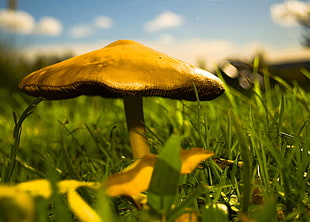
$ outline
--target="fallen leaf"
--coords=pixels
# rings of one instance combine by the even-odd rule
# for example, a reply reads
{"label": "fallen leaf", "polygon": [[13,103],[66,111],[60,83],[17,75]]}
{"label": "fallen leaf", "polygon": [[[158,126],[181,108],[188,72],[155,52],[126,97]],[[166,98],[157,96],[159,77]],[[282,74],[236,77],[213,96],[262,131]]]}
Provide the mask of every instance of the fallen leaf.
{"label": "fallen leaf", "polygon": [[[227,168],[232,166],[234,163],[234,161],[221,158],[213,158],[212,160],[216,162],[214,163],[217,163],[221,169]],[[241,168],[243,166],[243,162],[239,161],[238,160],[237,166]]]}
{"label": "fallen leaf", "polygon": [[198,148],[192,148],[188,150],[181,150],[181,163],[182,161],[181,169],[181,173],[184,174],[188,174],[192,172],[197,166],[199,163],[209,158],[214,155],[214,153],[210,151],[204,149]]}
{"label": "fallen leaf", "polygon": [[72,210],[79,219],[80,221],[85,222],[99,222],[103,221],[101,219],[94,209],[92,209],[84,199],[79,195],[75,189],[72,189],[67,192],[67,198],[70,209]]}
{"label": "fallen leaf", "polygon": [[[105,184],[105,191],[107,195],[112,196],[117,196],[122,195],[133,196],[138,194],[147,190],[149,186],[156,161],[158,156],[151,154],[147,154],[144,158],[137,160],[126,168],[121,172],[110,176],[107,180]],[[191,173],[196,167],[200,162],[214,155],[215,154],[211,152],[200,148],[192,148],[188,150],[181,150],[181,160],[182,164],[180,173],[185,174]]]}
{"label": "fallen leaf", "polygon": [[137,160],[133,163],[134,167],[130,166],[126,168],[124,172],[121,172],[117,174],[112,175],[107,179],[106,184],[105,191],[107,195],[111,196],[115,196],[124,195],[133,196],[144,191],[148,188],[151,178],[154,167],[157,157],[156,155],[152,154],[148,154],[142,159]]}
{"label": "fallen leaf", "polygon": [[50,181],[49,181],[45,179],[36,179],[38,180],[34,180],[20,183],[16,185],[16,188],[21,191],[29,192],[32,196],[38,196],[42,197],[46,199],[50,198],[51,194],[52,194],[52,190],[51,186]]}
{"label": "fallen leaf", "polygon": [[[0,198],[8,198],[12,200],[22,209],[28,213],[24,215],[26,219],[28,216],[30,219],[24,221],[33,221],[34,207],[33,198],[38,197],[42,197],[48,200],[51,196],[53,191],[50,181],[43,179],[37,179],[39,180],[34,180],[20,183],[14,186],[0,186]],[[67,198],[69,206],[72,211],[77,217],[80,221],[89,222],[97,222],[101,221],[101,219],[96,212],[88,204],[76,191],[79,187],[87,187],[91,189],[98,189],[102,187],[102,184],[97,182],[88,182],[73,180],[65,180],[57,182],[58,193],[67,194]]]}
{"label": "fallen leaf", "polygon": [[0,201],[2,208],[1,210],[0,221],[4,220],[20,222],[29,222],[34,221],[35,209],[34,205],[34,201],[30,194],[26,192],[20,190],[13,186],[4,185],[0,185]]}
{"label": "fallen leaf", "polygon": [[72,190],[75,190],[81,187],[87,187],[93,189],[99,189],[102,185],[101,183],[97,182],[89,182],[74,180],[62,180],[57,183],[58,188],[60,193],[66,193]]}
{"label": "fallen leaf", "polygon": [[137,209],[141,210],[143,207],[143,206],[147,204],[147,195],[142,193],[140,193],[132,196],[128,196],[129,200],[130,201],[135,205]]}
{"label": "fallen leaf", "polygon": [[198,222],[199,220],[198,214],[195,212],[189,212],[185,213],[178,217],[174,222]]}

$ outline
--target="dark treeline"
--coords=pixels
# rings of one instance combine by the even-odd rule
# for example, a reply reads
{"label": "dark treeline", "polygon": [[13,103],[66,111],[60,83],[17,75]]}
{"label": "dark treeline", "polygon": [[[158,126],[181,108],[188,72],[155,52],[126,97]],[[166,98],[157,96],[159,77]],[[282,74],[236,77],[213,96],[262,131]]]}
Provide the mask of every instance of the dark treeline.
{"label": "dark treeline", "polygon": [[13,49],[10,47],[0,43],[0,88],[3,88],[9,91],[13,92],[17,90],[17,86],[20,80],[26,75],[32,72],[41,68],[61,61],[71,57],[69,53],[61,55],[52,55],[48,56],[44,55],[39,55],[32,59],[27,58],[21,53],[17,50]]}

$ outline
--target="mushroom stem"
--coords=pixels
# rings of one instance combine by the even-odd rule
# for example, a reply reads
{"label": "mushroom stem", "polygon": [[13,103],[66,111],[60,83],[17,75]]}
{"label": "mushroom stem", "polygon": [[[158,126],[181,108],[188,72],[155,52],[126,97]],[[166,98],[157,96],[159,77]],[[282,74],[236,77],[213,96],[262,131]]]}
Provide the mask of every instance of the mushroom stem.
{"label": "mushroom stem", "polygon": [[145,137],[146,132],[144,124],[143,105],[143,101],[142,96],[138,95],[127,95],[129,96],[124,96],[124,105],[128,130],[129,140],[131,147],[134,159],[143,158],[146,154],[150,152],[149,145],[146,136]]}

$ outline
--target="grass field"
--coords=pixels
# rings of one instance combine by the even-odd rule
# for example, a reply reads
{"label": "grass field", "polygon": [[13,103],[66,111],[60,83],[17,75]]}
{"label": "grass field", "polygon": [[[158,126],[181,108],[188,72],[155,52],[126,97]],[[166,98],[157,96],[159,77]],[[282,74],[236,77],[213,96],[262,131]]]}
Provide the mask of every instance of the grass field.
{"label": "grass field", "polygon": [[[271,221],[309,221],[310,211],[309,191],[310,127],[310,94],[297,85],[291,86],[280,80],[273,88],[269,87],[269,79],[266,75],[265,80],[266,89],[263,91],[256,87],[245,96],[227,85],[224,94],[215,100],[206,102],[194,102],[178,101],[154,97],[145,99],[144,104],[147,133],[152,152],[158,154],[171,165],[167,166],[160,164],[156,165],[150,187],[146,193],[147,203],[131,197],[106,197],[102,189],[78,188],[79,194],[86,202],[69,195],[57,194],[55,186],[56,182],[68,179],[87,182],[94,181],[101,183],[110,175],[120,171],[133,162],[128,141],[122,100],[83,96],[78,98],[60,101],[42,101],[23,117],[22,113],[35,100],[18,92],[11,94],[4,90],[0,92],[1,103],[0,110],[0,174],[2,186],[0,190],[0,221],[65,221],[88,220],[90,214],[98,215],[104,221]],[[213,157],[203,162],[191,174],[181,175],[168,171],[178,165],[178,155],[173,155],[173,149],[178,151],[180,146],[184,149],[200,147],[216,153]],[[44,179],[51,181],[54,193],[47,198],[31,194],[22,199],[25,192],[15,191],[10,196],[4,188],[15,188],[20,182]],[[46,192],[42,184],[32,190]],[[224,159],[220,164],[218,158]],[[304,74],[310,76],[305,70]],[[159,185],[155,180],[161,181]],[[225,160],[230,160],[229,165]]]}

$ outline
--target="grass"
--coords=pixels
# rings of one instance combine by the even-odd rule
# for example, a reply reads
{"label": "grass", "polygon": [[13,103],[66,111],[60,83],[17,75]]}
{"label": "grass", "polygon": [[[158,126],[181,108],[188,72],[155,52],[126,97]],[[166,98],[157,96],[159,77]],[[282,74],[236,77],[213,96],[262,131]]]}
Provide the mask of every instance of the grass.
{"label": "grass", "polygon": [[[246,96],[226,85],[226,93],[214,101],[204,102],[188,102],[157,98],[145,98],[144,102],[147,131],[152,152],[159,153],[161,158],[169,163],[167,167],[157,163],[149,191],[148,204],[139,209],[136,203],[124,197],[108,198],[97,192],[79,188],[80,195],[103,217],[104,221],[173,221],[185,213],[193,218],[197,215],[203,221],[308,221],[310,209],[309,193],[310,101],[310,94],[297,85],[291,86],[279,79],[277,84],[271,88],[267,74],[265,80],[266,89],[263,91],[256,86]],[[42,101],[34,107],[28,107],[34,99],[17,93],[10,95],[5,91],[1,91],[2,104],[0,111],[0,175],[2,184],[14,184],[40,178],[46,178],[54,182],[65,179],[76,179],[82,181],[101,181],[124,168],[132,162],[131,154],[127,135],[122,101],[92,97],[82,97],[61,101]],[[173,173],[179,163],[172,150],[185,149],[192,147],[202,147],[214,152],[216,157],[233,161],[230,166],[222,168],[212,160],[204,161],[192,174],[180,175]],[[36,199],[36,221],[66,221],[75,220],[70,211],[66,199],[57,194],[48,200]],[[14,213],[7,199],[0,199],[0,205],[10,209],[9,213],[0,212],[0,221],[5,221],[5,217],[10,218]],[[242,162],[243,166],[239,167],[237,162]],[[162,178],[160,184],[156,178]],[[24,112],[27,106],[30,110]]]}

